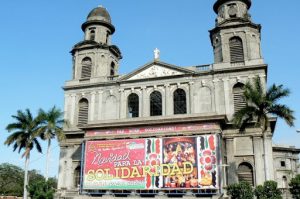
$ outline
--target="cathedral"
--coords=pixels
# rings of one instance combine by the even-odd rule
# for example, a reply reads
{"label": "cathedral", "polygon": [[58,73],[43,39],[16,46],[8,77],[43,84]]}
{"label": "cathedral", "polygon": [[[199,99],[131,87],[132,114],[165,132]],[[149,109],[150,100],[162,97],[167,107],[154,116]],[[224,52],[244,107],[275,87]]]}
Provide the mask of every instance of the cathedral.
{"label": "cathedral", "polygon": [[69,124],[63,128],[67,139],[60,143],[60,155],[57,198],[117,197],[196,197],[219,198],[224,194],[227,185],[245,180],[255,187],[267,180],[277,180],[280,187],[285,189],[292,173],[297,173],[298,156],[300,149],[289,147],[271,145],[277,118],[270,118],[270,127],[264,135],[260,128],[249,125],[243,133],[234,127],[231,121],[235,112],[246,106],[243,97],[243,87],[245,83],[258,77],[266,88],[267,65],[262,58],[261,47],[261,25],[253,22],[249,13],[252,0],[217,0],[213,7],[216,17],[215,27],[209,31],[214,58],[213,64],[207,65],[198,65],[190,67],[182,67],[160,61],[159,49],[154,49],[154,60],[125,75],[119,75],[119,62],[122,58],[121,50],[110,41],[115,31],[110,15],[106,9],[100,6],[92,10],[81,27],[85,38],[74,46],[71,51],[73,59],[73,78],[66,82],[63,88],[65,93],[65,104],[64,108],[65,118]]}

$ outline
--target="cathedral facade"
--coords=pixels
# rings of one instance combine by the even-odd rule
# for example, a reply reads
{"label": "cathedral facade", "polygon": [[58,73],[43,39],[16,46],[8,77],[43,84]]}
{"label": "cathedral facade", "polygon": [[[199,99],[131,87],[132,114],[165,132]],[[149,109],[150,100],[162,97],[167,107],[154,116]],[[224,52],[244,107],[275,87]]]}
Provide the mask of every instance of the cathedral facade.
{"label": "cathedral facade", "polygon": [[69,198],[97,197],[117,195],[122,196],[157,196],[170,195],[194,197],[199,195],[210,197],[221,195],[227,185],[245,180],[254,186],[262,184],[266,180],[274,180],[277,174],[274,169],[273,158],[272,136],[277,118],[270,118],[270,127],[264,135],[260,129],[249,126],[243,134],[230,123],[234,113],[246,104],[243,99],[243,87],[245,83],[259,77],[264,86],[266,86],[267,67],[261,55],[261,26],[253,22],[249,13],[252,0],[217,0],[213,8],[217,15],[215,27],[209,33],[214,56],[214,63],[209,65],[199,65],[186,68],[162,62],[159,58],[159,49],[155,50],[154,60],[126,75],[119,75],[119,62],[122,57],[120,49],[111,43],[111,38],[115,31],[110,15],[104,7],[97,7],[89,13],[86,21],[81,27],[84,33],[84,40],[76,44],[71,51],[73,58],[73,78],[64,84],[65,98],[65,118],[70,124],[64,128],[66,140],[60,144],[60,153],[58,187],[58,196]]}

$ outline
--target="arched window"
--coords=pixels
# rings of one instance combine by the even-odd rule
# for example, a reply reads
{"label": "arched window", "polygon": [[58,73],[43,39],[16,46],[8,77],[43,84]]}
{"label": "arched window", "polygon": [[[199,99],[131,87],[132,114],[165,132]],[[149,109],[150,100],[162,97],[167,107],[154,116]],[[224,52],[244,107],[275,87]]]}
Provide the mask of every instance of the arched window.
{"label": "arched window", "polygon": [[234,112],[237,112],[246,106],[246,102],[244,98],[244,84],[240,83],[237,83],[233,88],[233,94],[234,108]]}
{"label": "arched window", "polygon": [[128,117],[130,118],[139,117],[139,96],[137,94],[133,93],[128,96]]}
{"label": "arched window", "polygon": [[162,96],[160,92],[156,91],[155,91],[150,94],[150,116],[157,116],[162,115]]}
{"label": "arched window", "polygon": [[90,40],[94,41],[95,39],[95,30],[91,30],[90,33]]}
{"label": "arched window", "polygon": [[80,182],[81,168],[79,165],[74,171],[74,182],[75,188],[79,188],[80,186]]}
{"label": "arched window", "polygon": [[230,56],[231,62],[232,63],[244,62],[244,56],[243,43],[241,39],[242,38],[236,37],[232,37],[229,41],[230,52]]}
{"label": "arched window", "polygon": [[288,177],[284,176],[282,178],[282,188],[288,188],[288,185],[287,178]]}
{"label": "arched window", "polygon": [[111,62],[110,72],[110,76],[114,76],[115,74],[115,63],[113,62]]}
{"label": "arched window", "polygon": [[91,58],[87,57],[85,57],[82,61],[82,67],[81,74],[81,78],[90,78],[91,76],[92,62]]}
{"label": "arched window", "polygon": [[186,94],[184,90],[182,89],[177,89],[173,94],[174,114],[185,114],[187,113],[186,98]]}
{"label": "arched window", "polygon": [[88,109],[89,107],[88,100],[84,98],[80,100],[79,103],[78,119],[78,125],[84,125],[88,123]]}
{"label": "arched window", "polygon": [[246,162],[241,163],[238,167],[238,170],[237,175],[238,173],[238,178],[239,182],[243,182],[242,181],[250,183],[253,187],[254,186],[253,171],[252,165]]}

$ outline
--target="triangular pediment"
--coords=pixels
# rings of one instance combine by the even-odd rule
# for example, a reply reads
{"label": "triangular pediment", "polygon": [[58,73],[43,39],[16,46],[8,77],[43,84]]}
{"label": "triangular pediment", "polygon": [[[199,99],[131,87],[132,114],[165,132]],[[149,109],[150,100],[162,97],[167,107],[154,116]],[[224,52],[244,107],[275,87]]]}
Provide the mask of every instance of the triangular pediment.
{"label": "triangular pediment", "polygon": [[191,74],[192,72],[190,70],[172,65],[161,62],[155,61],[156,62],[152,62],[141,67],[135,71],[127,75],[123,78],[121,79],[126,80],[131,80],[144,79],[155,78],[171,76],[182,75],[187,74]]}

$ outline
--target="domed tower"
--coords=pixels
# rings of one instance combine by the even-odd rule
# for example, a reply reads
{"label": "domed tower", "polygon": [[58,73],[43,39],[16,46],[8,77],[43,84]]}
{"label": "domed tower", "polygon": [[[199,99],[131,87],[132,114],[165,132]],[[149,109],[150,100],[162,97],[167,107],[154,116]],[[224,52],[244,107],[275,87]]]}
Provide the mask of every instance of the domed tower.
{"label": "domed tower", "polygon": [[263,64],[260,45],[261,39],[261,26],[252,22],[249,12],[251,5],[251,0],[217,0],[213,7],[214,10],[217,15],[216,24],[215,28],[210,31],[210,35],[211,41],[214,51],[214,60],[216,67],[214,68],[219,68],[249,65]]}
{"label": "domed tower", "polygon": [[73,48],[71,52],[73,56],[73,80],[77,80],[81,82],[85,83],[89,81],[93,83],[98,82],[112,81],[116,79],[118,75],[119,61],[122,57],[121,53],[118,47],[114,45],[111,45],[111,37],[115,30],[115,29],[111,22],[111,18],[107,10],[104,7],[100,6],[93,9],[88,15],[86,22],[83,23],[81,27],[84,33],[84,40],[76,44]]}

